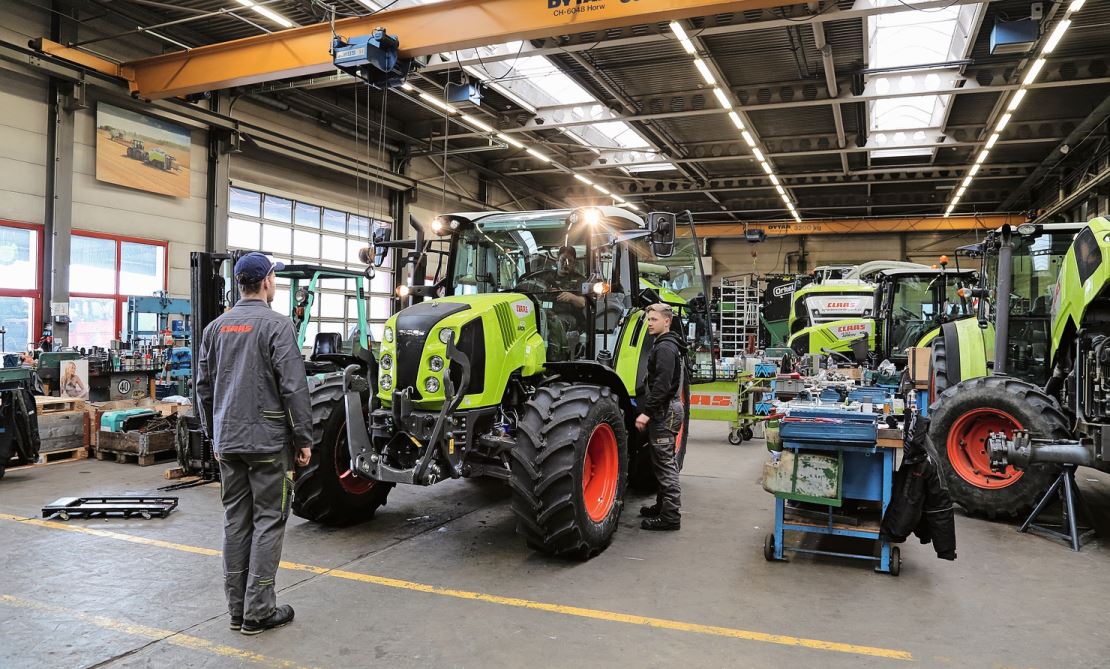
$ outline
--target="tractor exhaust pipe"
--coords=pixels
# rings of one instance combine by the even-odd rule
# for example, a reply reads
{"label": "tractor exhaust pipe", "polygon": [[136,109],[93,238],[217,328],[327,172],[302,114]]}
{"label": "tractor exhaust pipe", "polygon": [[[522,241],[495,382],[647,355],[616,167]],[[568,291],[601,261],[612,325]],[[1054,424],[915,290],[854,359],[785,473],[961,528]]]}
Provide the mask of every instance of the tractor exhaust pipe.
{"label": "tractor exhaust pipe", "polygon": [[996,471],[1004,470],[1008,466],[1013,466],[1018,469],[1025,469],[1034,464],[1043,463],[1092,467],[1095,463],[1091,451],[1079,442],[1048,443],[1042,442],[1034,443],[1028,432],[1019,431],[1014,433],[1012,440],[1008,439],[1004,433],[993,433],[988,440],[991,468]]}
{"label": "tractor exhaust pipe", "polygon": [[1008,225],[1003,225],[1001,233],[1001,241],[998,256],[998,283],[996,292],[995,345],[993,374],[998,375],[1006,373],[1007,344],[1010,308],[1010,297],[1012,289],[1012,262],[1011,230]]}

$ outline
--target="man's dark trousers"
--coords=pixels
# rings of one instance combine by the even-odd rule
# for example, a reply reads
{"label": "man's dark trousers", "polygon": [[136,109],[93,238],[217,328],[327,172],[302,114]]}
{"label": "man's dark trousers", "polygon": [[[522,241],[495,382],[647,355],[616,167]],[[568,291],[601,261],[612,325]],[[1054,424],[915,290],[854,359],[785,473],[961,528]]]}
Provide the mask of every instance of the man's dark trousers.
{"label": "man's dark trousers", "polygon": [[659,510],[659,517],[665,521],[676,522],[680,521],[680,490],[678,466],[676,456],[676,431],[668,430],[667,426],[658,424],[656,420],[651,420],[648,425],[649,446],[654,473],[658,484],[656,505]]}
{"label": "man's dark trousers", "polygon": [[292,481],[288,478],[289,456],[287,452],[268,454],[228,454],[220,456],[221,492],[224,509],[224,563],[225,585],[230,615],[252,621],[260,621],[269,617],[276,607],[275,578],[280,560],[285,526],[292,497]]}

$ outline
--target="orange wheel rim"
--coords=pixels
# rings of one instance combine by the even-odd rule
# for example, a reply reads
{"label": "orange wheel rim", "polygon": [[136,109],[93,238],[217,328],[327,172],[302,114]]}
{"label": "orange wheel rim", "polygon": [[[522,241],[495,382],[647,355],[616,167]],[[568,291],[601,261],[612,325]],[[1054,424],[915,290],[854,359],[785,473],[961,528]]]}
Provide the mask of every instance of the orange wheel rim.
{"label": "orange wheel rim", "polygon": [[615,503],[619,470],[619,456],[616,436],[611,426],[603,422],[596,427],[590,437],[583,462],[582,482],[584,506],[590,519],[595,522],[601,522],[609,515]]}
{"label": "orange wheel rim", "polygon": [[967,412],[960,416],[952,426],[947,439],[947,454],[954,471],[964,480],[980,489],[1002,489],[1014,484],[1023,477],[1023,472],[1009,466],[1001,472],[993,471],[990,466],[988,439],[991,433],[1001,432],[1012,438],[1013,431],[1023,429],[1021,423],[1008,413],[993,408],[979,408]]}

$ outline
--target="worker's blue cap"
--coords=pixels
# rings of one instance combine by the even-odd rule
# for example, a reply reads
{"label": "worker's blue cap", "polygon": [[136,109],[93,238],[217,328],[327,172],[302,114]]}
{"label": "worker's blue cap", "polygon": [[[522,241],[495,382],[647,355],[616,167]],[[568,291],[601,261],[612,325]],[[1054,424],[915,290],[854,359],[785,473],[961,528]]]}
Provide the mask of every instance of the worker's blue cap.
{"label": "worker's blue cap", "polygon": [[271,261],[269,257],[260,252],[251,252],[241,257],[236,263],[234,269],[234,274],[237,282],[241,284],[251,284],[259,282],[266,278],[271,272],[284,269],[284,263]]}

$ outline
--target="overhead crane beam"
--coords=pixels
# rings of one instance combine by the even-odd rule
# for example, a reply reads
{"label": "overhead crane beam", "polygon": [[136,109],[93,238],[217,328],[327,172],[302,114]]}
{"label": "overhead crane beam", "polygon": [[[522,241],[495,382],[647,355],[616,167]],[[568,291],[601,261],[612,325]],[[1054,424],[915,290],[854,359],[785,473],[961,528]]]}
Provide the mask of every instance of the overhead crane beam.
{"label": "overhead crane beam", "polygon": [[[619,27],[779,6],[783,0],[450,0],[443,2],[380,12],[371,16],[337,19],[334,24],[335,33],[345,36],[368,35],[381,26],[400,38],[400,57],[408,58],[498,43],[609,29]],[[43,39],[37,45],[40,50],[127,80],[133,94],[148,99],[159,99],[335,71],[331,56],[332,24],[325,22],[118,64],[92,56],[85,52]]]}

